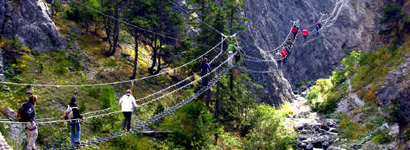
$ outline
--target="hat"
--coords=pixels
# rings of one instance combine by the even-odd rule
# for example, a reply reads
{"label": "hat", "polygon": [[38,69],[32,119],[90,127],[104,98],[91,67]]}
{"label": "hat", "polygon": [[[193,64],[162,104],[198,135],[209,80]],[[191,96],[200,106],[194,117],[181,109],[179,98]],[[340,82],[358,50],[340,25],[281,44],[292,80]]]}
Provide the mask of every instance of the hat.
{"label": "hat", "polygon": [[127,89],[126,92],[130,94],[132,93],[131,89]]}

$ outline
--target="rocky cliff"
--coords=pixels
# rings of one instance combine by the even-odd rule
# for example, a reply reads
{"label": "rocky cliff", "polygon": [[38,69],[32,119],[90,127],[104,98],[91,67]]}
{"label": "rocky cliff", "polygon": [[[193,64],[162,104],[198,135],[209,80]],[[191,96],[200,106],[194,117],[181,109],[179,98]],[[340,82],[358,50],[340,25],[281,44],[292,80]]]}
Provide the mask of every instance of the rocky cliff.
{"label": "rocky cliff", "polygon": [[[359,50],[368,51],[376,49],[380,46],[378,34],[378,12],[380,5],[378,2],[370,0],[350,0],[343,9],[336,21],[328,23],[329,27],[324,28],[323,32],[318,39],[311,34],[306,43],[300,38],[293,49],[288,62],[283,69],[284,77],[288,80],[281,80],[283,77],[280,70],[270,74],[260,74],[252,73],[250,74],[254,81],[266,87],[270,92],[268,97],[273,97],[268,100],[273,101],[277,99],[281,101],[289,97],[291,91],[287,81],[294,89],[298,82],[313,80],[331,75],[331,73],[339,64],[342,58],[352,50]],[[245,45],[244,50],[248,55],[261,59],[268,58],[260,51],[274,49],[282,43],[286,37],[292,25],[291,20],[299,20],[302,29],[308,28],[313,31],[314,27],[307,28],[315,24],[320,18],[322,13],[331,13],[337,1],[338,0],[305,0],[301,1],[297,0],[280,0],[272,1],[246,0],[246,6],[247,10],[245,14],[249,19],[247,31],[240,34],[241,39],[241,43]],[[263,63],[259,62],[245,61],[245,65],[249,68],[255,70],[275,70],[277,65],[276,62],[269,62]],[[257,49],[258,45],[261,49]]]}
{"label": "rocky cliff", "polygon": [[49,15],[50,11],[46,4],[41,0],[0,0],[0,31],[5,37],[10,38],[16,38],[25,45],[33,49],[41,52],[54,51],[58,51],[64,49],[64,40],[60,36],[59,32],[53,21],[51,19]]}

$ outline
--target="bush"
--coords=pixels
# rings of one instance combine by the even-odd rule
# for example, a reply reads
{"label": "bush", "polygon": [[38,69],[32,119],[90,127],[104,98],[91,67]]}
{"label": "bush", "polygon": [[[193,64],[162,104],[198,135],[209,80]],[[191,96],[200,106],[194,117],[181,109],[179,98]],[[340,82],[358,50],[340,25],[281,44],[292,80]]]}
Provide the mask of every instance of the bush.
{"label": "bush", "polygon": [[338,116],[339,120],[340,118],[340,122],[339,126],[341,129],[340,133],[341,137],[346,138],[352,140],[358,139],[367,135],[366,128],[359,125],[360,124],[353,123],[347,114],[340,113]]}
{"label": "bush", "polygon": [[333,85],[338,85],[345,81],[346,79],[346,73],[349,72],[344,70],[342,71],[337,71],[332,73],[333,77],[332,75],[331,81]]}
{"label": "bush", "polygon": [[380,130],[376,132],[376,136],[371,140],[375,143],[382,144],[386,144],[392,141],[392,137],[393,136],[389,135],[389,132],[385,130],[384,131],[380,131]]}
{"label": "bush", "polygon": [[63,7],[60,1],[61,0],[59,0],[55,1],[52,5],[53,15],[57,15],[56,14],[63,11]]}
{"label": "bush", "polygon": [[339,94],[338,96],[338,93],[329,93],[326,97],[324,102],[319,104],[318,109],[319,112],[325,114],[332,113],[337,108],[338,100],[341,98]]}
{"label": "bush", "polygon": [[113,87],[111,86],[103,86],[101,89],[101,98],[103,102],[103,107],[105,108],[109,108],[117,106],[117,97]]}
{"label": "bush", "polygon": [[296,133],[292,127],[288,127],[282,123],[286,120],[285,116],[281,114],[279,110],[275,110],[273,107],[266,105],[260,105],[253,109],[250,113],[251,132],[246,142],[245,143],[246,149],[290,149],[295,148],[296,144],[295,137],[296,137]]}

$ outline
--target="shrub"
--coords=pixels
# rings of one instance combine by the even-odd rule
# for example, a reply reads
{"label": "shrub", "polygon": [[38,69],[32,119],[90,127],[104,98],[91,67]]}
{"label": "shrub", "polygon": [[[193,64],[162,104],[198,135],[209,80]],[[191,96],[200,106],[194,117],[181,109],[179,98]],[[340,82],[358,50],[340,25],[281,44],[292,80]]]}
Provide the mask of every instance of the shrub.
{"label": "shrub", "polygon": [[113,87],[111,86],[103,86],[101,89],[101,98],[103,102],[103,106],[104,108],[108,108],[112,107],[117,106],[117,99],[116,94]]}
{"label": "shrub", "polygon": [[60,1],[61,0],[59,0],[55,1],[52,5],[53,15],[57,15],[56,14],[63,11],[63,7]]}
{"label": "shrub", "polygon": [[337,108],[338,100],[341,98],[339,94],[338,96],[338,93],[331,93],[327,94],[324,102],[319,104],[318,109],[319,112],[324,114],[331,113]]}
{"label": "shrub", "polygon": [[340,113],[339,115],[338,113],[338,118],[340,119],[340,123],[339,126],[341,129],[340,133],[341,137],[353,140],[356,139],[358,139],[362,137],[367,135],[366,128],[359,125],[360,124],[353,123],[347,114]]}
{"label": "shrub", "polygon": [[391,142],[392,138],[391,134],[390,136],[389,133],[389,132],[385,130],[384,131],[380,131],[380,130],[376,132],[376,136],[371,140],[375,143],[382,144],[386,144],[390,142]]}
{"label": "shrub", "polygon": [[253,109],[250,113],[251,131],[245,143],[245,149],[292,149],[297,145],[295,140],[296,134],[293,128],[289,127],[284,124],[285,116],[280,113],[280,110],[276,110],[272,107],[267,105],[260,105]]}
{"label": "shrub", "polygon": [[337,71],[332,73],[333,77],[332,75],[331,81],[333,85],[337,85],[340,84],[346,80],[346,73],[349,71],[345,71],[345,70],[343,71]]}

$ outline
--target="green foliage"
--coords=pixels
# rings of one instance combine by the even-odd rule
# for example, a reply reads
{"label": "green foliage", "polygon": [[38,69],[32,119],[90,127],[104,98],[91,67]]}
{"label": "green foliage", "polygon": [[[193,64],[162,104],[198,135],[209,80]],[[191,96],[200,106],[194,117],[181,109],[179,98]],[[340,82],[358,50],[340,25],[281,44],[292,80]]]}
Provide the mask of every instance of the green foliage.
{"label": "green foliage", "polygon": [[361,58],[362,52],[361,50],[357,51],[353,51],[348,55],[344,58],[343,57],[342,64],[346,65],[345,66],[345,68],[346,72],[344,72],[348,75],[352,72],[353,72],[358,63],[361,62]]}
{"label": "green foliage", "polygon": [[63,11],[63,7],[60,0],[56,0],[58,1],[53,2],[51,6],[53,11],[53,14],[56,15],[58,13]]}
{"label": "green foliage", "polygon": [[308,101],[309,99],[308,104],[313,108],[321,113],[322,113],[326,114],[331,113],[336,109],[338,101],[347,90],[347,85],[345,84],[341,84],[345,77],[342,70],[342,73],[334,72],[332,77],[328,79],[321,79],[317,80],[315,86],[314,86],[310,89],[308,95],[307,94]]}
{"label": "green foliage", "polygon": [[372,52],[360,55],[358,64],[354,70],[355,74],[351,77],[353,89],[356,90],[360,90],[370,84],[374,84],[374,88],[385,80],[388,72],[393,70],[397,68],[404,61],[404,57],[410,53],[410,50],[407,48],[408,44],[406,44],[398,48],[391,46],[387,48],[382,48],[376,52]]}
{"label": "green foliage", "polygon": [[287,126],[283,124],[284,120],[285,120],[285,116],[280,113],[270,106],[264,105],[260,105],[253,109],[250,113],[251,132],[250,132],[249,136],[245,145],[247,149],[291,149],[296,147],[296,143],[295,139],[297,135],[293,128]]}
{"label": "green foliage", "polygon": [[167,140],[177,145],[181,145],[190,149],[209,149],[209,144],[213,142],[213,134],[216,132],[215,127],[214,119],[212,115],[207,113],[208,109],[200,102],[192,102],[181,108],[175,115],[168,118],[161,124],[161,128],[165,128],[167,130],[172,130],[175,132]]}
{"label": "green foliage", "polygon": [[103,103],[103,107],[106,108],[110,108],[116,106],[117,106],[117,99],[116,94],[113,87],[111,86],[103,86],[101,89],[101,96]]}
{"label": "green foliage", "polygon": [[360,124],[354,123],[351,120],[347,114],[340,113],[339,115],[338,113],[338,119],[340,119],[340,123],[339,126],[341,129],[341,131],[339,131],[340,135],[344,138],[346,138],[350,140],[359,139],[367,135],[367,131],[365,127],[360,126]]}
{"label": "green foliage", "polygon": [[392,140],[392,136],[388,134],[390,133],[386,130],[387,131],[378,131],[375,136],[372,140],[374,143],[382,144],[386,144],[391,142]]}
{"label": "green foliage", "polygon": [[390,21],[400,21],[405,18],[403,11],[402,13],[402,8],[399,4],[390,2],[388,2],[384,7],[382,10],[383,14],[383,17],[378,21],[381,23],[386,23]]}
{"label": "green foliage", "polygon": [[311,107],[318,110],[321,113],[327,114],[331,113],[336,109],[338,100],[347,92],[347,85],[343,84],[347,77],[353,72],[354,72],[358,65],[363,60],[362,55],[363,56],[361,51],[353,51],[343,59],[341,63],[345,65],[345,69],[338,71],[333,72],[331,77],[328,79],[321,79],[317,80],[315,86],[312,87],[307,95],[308,101]]}
{"label": "green foliage", "polygon": [[104,66],[107,67],[116,67],[118,65],[117,60],[113,57],[109,57],[109,59],[105,61],[104,62]]}
{"label": "green foliage", "polygon": [[[224,77],[220,80],[221,84],[221,89],[227,89],[225,90],[221,90],[220,93],[221,99],[224,104],[224,107],[219,109],[223,115],[223,120],[231,121],[235,121],[235,120],[239,122],[239,124],[235,122],[227,122],[226,127],[227,125],[227,130],[233,129],[232,130],[236,129],[241,130],[242,127],[247,125],[247,121],[249,117],[249,113],[250,109],[252,109],[256,107],[255,99],[254,98],[253,93],[245,89],[256,88],[260,87],[251,81],[250,77],[245,74],[241,73],[234,72],[233,74],[234,78],[233,82],[234,86],[233,91],[230,90],[230,74]],[[246,130],[242,132],[247,132]]]}
{"label": "green foliage", "polygon": [[78,3],[81,3],[87,6],[88,8],[81,6],[80,6],[76,3],[70,3],[70,10],[68,10],[66,11],[67,15],[67,18],[74,21],[79,21],[86,24],[87,29],[85,30],[88,30],[88,25],[94,22],[101,20],[101,18],[99,14],[98,15],[98,11],[102,11],[101,3],[97,0],[80,0],[82,1],[78,1]]}

